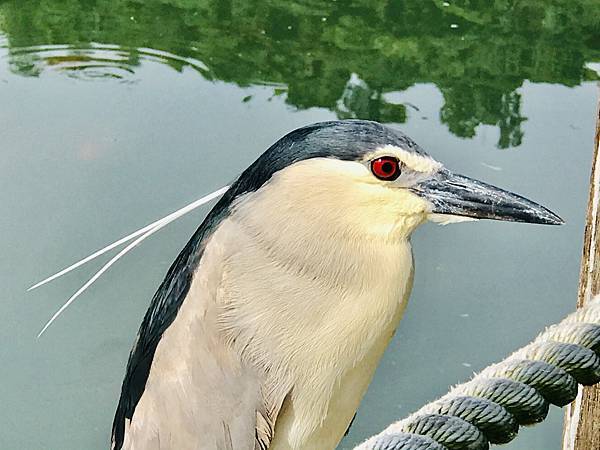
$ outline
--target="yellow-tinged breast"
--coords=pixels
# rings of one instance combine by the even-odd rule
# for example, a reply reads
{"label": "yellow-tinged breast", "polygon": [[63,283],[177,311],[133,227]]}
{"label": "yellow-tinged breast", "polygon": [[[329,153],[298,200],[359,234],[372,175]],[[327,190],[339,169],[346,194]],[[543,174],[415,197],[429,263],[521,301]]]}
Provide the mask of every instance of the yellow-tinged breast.
{"label": "yellow-tinged breast", "polygon": [[[399,209],[406,206],[375,185],[348,180],[348,176],[362,176],[360,169],[351,165],[338,178],[334,175],[341,162],[334,161],[330,172],[328,160],[312,161],[287,169],[258,191],[240,202],[218,231],[229,241],[228,248],[236,249],[226,261],[220,296],[226,307],[221,319],[233,345],[253,364],[265,368],[274,386],[289,386],[291,390],[276,421],[274,439],[270,449],[319,450],[333,449],[347,428],[370,381],[379,360],[397,325],[409,294],[412,277],[412,256],[407,232],[423,220],[418,214],[410,218],[399,213]],[[375,219],[368,214],[379,214]]]}

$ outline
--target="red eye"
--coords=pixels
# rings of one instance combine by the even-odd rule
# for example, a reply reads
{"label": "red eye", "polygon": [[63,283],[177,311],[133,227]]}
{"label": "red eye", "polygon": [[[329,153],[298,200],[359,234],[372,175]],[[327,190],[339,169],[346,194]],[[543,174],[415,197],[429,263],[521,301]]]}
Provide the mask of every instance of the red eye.
{"label": "red eye", "polygon": [[401,172],[399,163],[398,159],[393,157],[385,156],[380,158],[376,159],[371,162],[371,169],[374,175],[381,180],[385,180],[389,181],[397,179]]}

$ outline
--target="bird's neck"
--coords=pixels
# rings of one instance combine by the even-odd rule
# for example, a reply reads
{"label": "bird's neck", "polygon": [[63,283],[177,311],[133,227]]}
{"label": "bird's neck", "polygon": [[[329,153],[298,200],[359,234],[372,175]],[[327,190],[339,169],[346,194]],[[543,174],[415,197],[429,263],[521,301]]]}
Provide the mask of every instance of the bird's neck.
{"label": "bird's neck", "polygon": [[322,177],[313,180],[313,172],[304,173],[300,164],[297,168],[287,168],[284,174],[277,175],[257,191],[240,198],[233,206],[232,218],[240,224],[255,243],[265,249],[272,260],[302,275],[333,285],[352,285],[358,283],[365,289],[370,289],[401,259],[403,266],[409,267],[406,256],[410,251],[409,235],[426,217],[421,215],[402,215],[392,211],[383,213],[381,208],[366,187],[359,183],[341,184],[339,178]]}
{"label": "bird's neck", "polygon": [[[268,360],[270,375],[278,380],[278,386],[285,378],[295,393],[292,400],[296,410],[306,415],[294,420],[288,431],[291,441],[300,442],[312,435],[326,417],[333,391],[354,367],[365,366],[357,382],[361,387],[343,395],[356,396],[356,406],[367,386],[376,364],[400,319],[412,285],[412,254],[408,237],[391,233],[363,232],[361,227],[343,220],[344,211],[320,212],[311,205],[286,204],[264,196],[264,192],[250,195],[236,206],[220,231],[235,243],[226,247],[238,250],[227,258],[227,271],[223,294],[228,302],[226,326],[231,333],[231,340],[250,362],[259,366]],[[371,363],[363,362],[376,353]]]}

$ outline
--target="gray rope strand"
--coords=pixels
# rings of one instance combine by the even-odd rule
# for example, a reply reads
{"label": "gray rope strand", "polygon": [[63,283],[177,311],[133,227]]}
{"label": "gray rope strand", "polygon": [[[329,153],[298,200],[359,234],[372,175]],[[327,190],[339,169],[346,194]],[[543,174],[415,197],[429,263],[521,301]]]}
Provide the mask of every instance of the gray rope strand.
{"label": "gray rope strand", "polygon": [[547,328],[533,342],[517,351],[501,362],[486,368],[466,383],[454,387],[446,395],[422,408],[408,417],[395,423],[358,446],[353,450],[487,450],[491,444],[503,444],[512,440],[517,434],[519,426],[537,423],[545,419],[550,405],[564,406],[576,399],[578,384],[591,385],[600,382],[600,295],[557,324]]}

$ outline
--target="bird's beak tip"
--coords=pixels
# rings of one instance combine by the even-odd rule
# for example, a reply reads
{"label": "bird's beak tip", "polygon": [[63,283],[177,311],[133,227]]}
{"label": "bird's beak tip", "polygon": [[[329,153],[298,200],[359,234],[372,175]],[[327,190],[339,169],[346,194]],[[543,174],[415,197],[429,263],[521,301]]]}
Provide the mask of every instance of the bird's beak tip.
{"label": "bird's beak tip", "polygon": [[547,210],[548,215],[547,216],[541,223],[540,221],[541,224],[554,225],[561,225],[565,224],[565,221],[561,217],[549,210]]}
{"label": "bird's beak tip", "polygon": [[542,225],[563,225],[565,222],[560,216],[543,206],[514,194],[509,195],[515,195],[515,198],[519,198],[518,202],[511,205],[510,203],[502,210],[502,214],[490,217],[490,219],[511,221]]}

